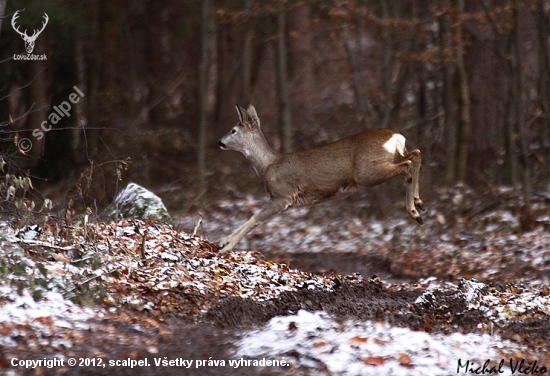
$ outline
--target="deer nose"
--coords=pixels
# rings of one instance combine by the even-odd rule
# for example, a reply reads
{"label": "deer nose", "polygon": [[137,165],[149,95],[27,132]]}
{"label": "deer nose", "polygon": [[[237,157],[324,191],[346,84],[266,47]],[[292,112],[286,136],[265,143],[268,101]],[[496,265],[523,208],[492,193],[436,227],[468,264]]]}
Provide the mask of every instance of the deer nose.
{"label": "deer nose", "polygon": [[226,146],[220,139],[218,142],[219,147],[222,148],[226,148]]}

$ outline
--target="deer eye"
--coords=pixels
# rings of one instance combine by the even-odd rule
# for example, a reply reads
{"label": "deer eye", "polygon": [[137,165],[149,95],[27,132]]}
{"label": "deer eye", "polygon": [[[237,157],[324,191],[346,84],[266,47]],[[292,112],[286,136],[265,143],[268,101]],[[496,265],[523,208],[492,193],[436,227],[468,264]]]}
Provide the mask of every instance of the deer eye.
{"label": "deer eye", "polygon": [[236,133],[236,129],[232,129],[231,134],[232,134]]}

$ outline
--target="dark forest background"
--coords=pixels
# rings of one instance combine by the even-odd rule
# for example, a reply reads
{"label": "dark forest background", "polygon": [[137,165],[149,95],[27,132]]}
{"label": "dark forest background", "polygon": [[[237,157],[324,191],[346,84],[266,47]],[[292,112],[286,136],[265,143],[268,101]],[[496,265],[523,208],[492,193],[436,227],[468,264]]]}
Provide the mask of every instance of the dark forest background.
{"label": "dark forest background", "polygon": [[[518,193],[518,212],[526,229],[532,225],[530,199],[538,187],[547,186],[550,167],[550,0],[319,0],[315,1],[281,0],[194,1],[90,0],[0,0],[0,114],[1,152],[9,170],[28,173],[42,194],[63,205],[78,196],[85,206],[101,207],[109,203],[124,181],[131,180],[154,189],[166,186],[185,193],[172,204],[183,206],[209,199],[232,178],[237,187],[254,174],[242,156],[218,150],[215,142],[237,122],[234,103],[256,105],[268,141],[280,151],[307,149],[371,127],[390,127],[406,135],[409,148],[420,148],[423,156],[422,187],[424,198],[437,187],[461,183],[489,189],[506,184]],[[12,55],[25,53],[24,42],[11,26],[12,16],[19,9],[19,29],[40,29],[46,12],[50,20],[36,42],[33,54],[46,54],[46,61],[15,61]],[[60,102],[67,101],[75,85],[86,95],[40,141],[32,134]],[[25,137],[33,143],[27,152],[17,145]]]}

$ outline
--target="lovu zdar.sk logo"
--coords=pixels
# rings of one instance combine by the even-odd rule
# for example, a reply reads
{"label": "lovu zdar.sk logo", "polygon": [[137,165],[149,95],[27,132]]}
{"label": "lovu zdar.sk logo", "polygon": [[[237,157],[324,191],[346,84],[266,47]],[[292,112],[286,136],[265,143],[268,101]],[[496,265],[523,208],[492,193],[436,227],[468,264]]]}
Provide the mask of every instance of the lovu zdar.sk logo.
{"label": "lovu zdar.sk logo", "polygon": [[16,21],[19,16],[19,10],[15,12],[12,18],[11,24],[14,30],[21,36],[25,43],[25,48],[28,55],[14,55],[14,60],[46,60],[46,55],[33,55],[32,53],[34,49],[36,40],[45,28],[49,20],[48,14],[44,13],[42,26],[40,30],[34,30],[32,35],[28,35],[26,28],[24,32],[20,31],[18,26],[16,25]]}

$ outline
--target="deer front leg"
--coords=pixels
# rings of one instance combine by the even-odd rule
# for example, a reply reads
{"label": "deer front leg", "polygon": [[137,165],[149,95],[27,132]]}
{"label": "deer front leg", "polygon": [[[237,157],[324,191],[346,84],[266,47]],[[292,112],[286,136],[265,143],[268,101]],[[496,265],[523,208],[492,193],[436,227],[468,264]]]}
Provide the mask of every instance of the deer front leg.
{"label": "deer front leg", "polygon": [[286,209],[290,205],[283,200],[275,200],[270,202],[260,211],[255,214],[245,223],[239,228],[220,242],[220,252],[223,254],[231,251],[240,240],[251,230],[259,224],[267,220]]}

